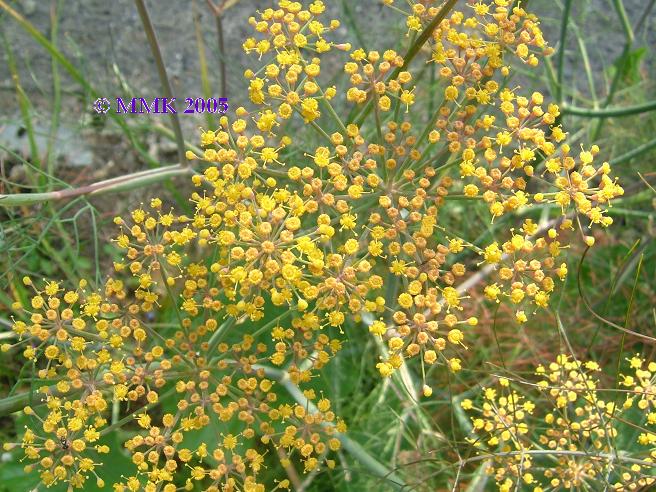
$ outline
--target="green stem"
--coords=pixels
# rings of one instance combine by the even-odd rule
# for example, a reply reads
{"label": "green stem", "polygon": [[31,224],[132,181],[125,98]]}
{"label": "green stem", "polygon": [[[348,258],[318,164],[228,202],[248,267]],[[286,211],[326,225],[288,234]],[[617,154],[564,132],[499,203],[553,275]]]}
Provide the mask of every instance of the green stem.
{"label": "green stem", "polygon": [[102,436],[106,435],[112,431],[119,428],[128,423],[134,420],[135,415],[139,412],[140,413],[148,411],[157,405],[163,400],[175,393],[175,388],[172,388],[159,397],[157,402],[148,404],[133,411],[122,419],[117,421],[109,426],[104,428],[100,431],[100,435]]}
{"label": "green stem", "polygon": [[[627,328],[629,324],[630,316],[635,296],[637,286],[641,271],[643,259],[644,259],[644,251],[639,258],[634,283],[629,300],[625,316],[624,327]],[[626,339],[626,332],[624,332],[621,339],[615,372],[614,390],[618,390],[620,385],[620,375],[622,362],[624,354],[624,350]],[[613,407],[610,419],[612,420],[619,405],[621,409],[621,403],[616,400],[617,405]],[[611,439],[616,440],[614,435],[611,434]]]}
{"label": "green stem", "polygon": [[[50,386],[47,393],[37,392],[37,396],[32,393],[34,392],[26,392],[0,399],[0,416],[6,416],[18,411],[23,410],[27,405],[36,406],[45,404],[48,396],[59,396],[62,394],[57,390],[56,386]],[[66,394],[69,395],[79,393],[81,390],[74,390]]]}
{"label": "green stem", "polygon": [[573,21],[569,21],[577,40],[582,60],[585,71],[588,84],[588,88],[595,108],[598,106],[597,97],[597,92],[594,80],[594,76],[591,64],[590,63],[587,47],[578,27]]}
{"label": "green stem", "polygon": [[557,71],[556,98],[559,104],[563,102],[563,87],[564,65],[565,45],[566,41],[568,24],[571,11],[572,0],[565,0],[565,3],[561,26],[558,56],[557,61]]}
{"label": "green stem", "polygon": [[[423,46],[433,34],[434,31],[450,11],[454,7],[458,0],[447,0],[435,17],[427,26],[412,45],[404,57],[404,62],[402,66],[395,69],[390,75],[387,80],[392,80],[396,78],[400,72],[406,69]],[[374,101],[372,97],[366,104],[362,111],[356,119],[355,124],[360,126],[373,107]]]}
{"label": "green stem", "polygon": [[347,130],[345,125],[335,110],[330,101],[326,99],[323,89],[319,88],[319,90],[323,98],[322,100],[327,109],[331,116],[339,126],[341,130],[345,134],[347,134]]}
{"label": "green stem", "polygon": [[383,137],[382,128],[382,124],[380,116],[380,111],[378,106],[378,102],[379,98],[377,92],[376,94],[374,90],[374,111],[376,127],[376,132],[379,145],[385,149],[385,141]]}
{"label": "green stem", "polygon": [[1,399],[0,400],[0,416],[6,416],[23,409],[24,407],[28,405],[30,397],[30,393],[22,393]]}
{"label": "green stem", "polygon": [[[199,64],[202,92],[204,98],[208,98],[212,97],[205,46],[200,19],[200,17],[195,0],[192,3],[192,13],[197,46],[198,52]],[[209,130],[214,126],[214,115],[206,111],[206,121]]]}
{"label": "green stem", "polygon": [[565,105],[561,108],[564,114],[574,115],[592,118],[625,117],[651,111],[656,109],[656,100],[641,104],[620,108],[609,108],[593,109],[583,108],[575,106]]}
{"label": "green stem", "polygon": [[[61,81],[58,64],[55,59],[51,59],[51,67],[53,83],[53,107],[45,158],[46,160],[47,182],[45,191],[53,191],[53,178],[55,171],[56,153],[54,150],[60,124],[61,106]],[[74,264],[77,257],[71,246],[73,241],[68,232],[63,226],[60,220],[55,222],[56,226],[60,235],[60,240],[70,262]],[[53,0],[51,4],[51,44],[56,47],[59,28],[59,13],[61,6],[61,0]],[[71,278],[70,268],[64,268],[62,271],[66,273],[68,278]],[[55,212],[51,202],[48,207],[54,216]],[[50,247],[44,237],[44,245]]]}
{"label": "green stem", "polygon": [[[173,93],[168,77],[157,38],[146,7],[143,0],[135,0],[136,5],[156,64],[159,77],[165,99],[166,98],[172,99]],[[176,139],[179,163],[182,164],[186,162],[185,155],[185,146],[182,131],[177,113],[171,111],[170,115],[172,124]]]}
{"label": "green stem", "polygon": [[656,138],[646,143],[637,147],[632,150],[613,159],[610,162],[611,165],[615,165],[622,164],[631,160],[655,148],[656,148]]}
{"label": "green stem", "polygon": [[635,41],[634,33],[632,27],[625,10],[622,0],[613,0],[613,4],[616,10],[622,24],[622,27],[624,31],[627,43],[631,44]]}
{"label": "green stem", "polygon": [[[54,167],[56,154],[53,150],[59,127],[61,108],[61,84],[58,64],[53,57],[51,60],[51,67],[53,82],[53,108],[46,154],[48,176],[54,176]],[[59,11],[61,3],[60,0],[55,0],[52,5],[51,12],[51,44],[56,47],[59,27]],[[52,180],[48,179],[48,184],[47,191],[52,191]]]}
{"label": "green stem", "polygon": [[221,97],[228,97],[227,74],[225,51],[224,43],[223,22],[221,13],[220,15],[216,15],[216,24],[218,44],[219,54],[219,64],[221,87]]}
{"label": "green stem", "polygon": [[[227,333],[229,329],[235,326],[236,319],[231,317],[223,323],[217,329],[212,335],[208,341],[208,348],[206,353],[210,355],[214,353],[221,342]],[[262,333],[269,330],[282,319],[291,313],[291,311],[286,309],[283,313],[277,316],[256,330],[251,336],[256,337]],[[220,356],[216,356],[211,359],[210,365],[216,363],[220,358]]]}
{"label": "green stem", "polygon": [[235,318],[231,317],[224,322],[220,325],[212,335],[208,341],[208,347],[207,354],[210,356],[215,352],[220,342],[230,329],[235,323]]}
{"label": "green stem", "polygon": [[[68,255],[69,261],[67,261],[61,253],[51,245],[46,236],[40,242],[40,244],[49,259],[56,263],[61,271],[72,285],[74,285],[79,281],[79,277],[75,272],[78,266],[69,264],[70,261],[75,261],[75,256],[70,249],[70,244],[66,242],[66,236],[63,240],[65,244],[64,250],[68,250]],[[62,229],[61,224],[58,220],[55,226],[61,231]]]}

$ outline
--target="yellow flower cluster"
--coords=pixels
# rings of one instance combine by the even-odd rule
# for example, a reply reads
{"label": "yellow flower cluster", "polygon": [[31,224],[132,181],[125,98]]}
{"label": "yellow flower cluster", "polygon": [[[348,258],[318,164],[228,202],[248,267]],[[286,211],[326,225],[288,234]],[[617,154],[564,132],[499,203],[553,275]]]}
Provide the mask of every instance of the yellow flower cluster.
{"label": "yellow flower cluster", "polygon": [[[500,0],[489,4],[475,3],[468,13],[454,12],[436,25],[430,38],[431,58],[443,83],[443,101],[419,133],[399,109],[413,105],[416,93],[411,66],[395,51],[352,50],[344,67],[351,86],[344,92],[346,100],[360,107],[363,118],[373,109],[373,132],[358,117],[342,119],[332,104],[336,89],[321,84],[321,60],[314,55],[333,47],[348,51],[350,46],[333,44],[322,39],[332,29],[311,22],[297,2],[281,2],[282,10],[266,10],[250,21],[258,33],[248,46],[277,46],[276,56],[256,71],[247,70],[251,100],[260,110],[239,109],[232,125],[224,118],[218,131],[203,132],[204,159],[222,164],[221,170],[209,167],[209,183],[217,197],[216,178],[225,170],[238,173],[243,202],[256,204],[238,225],[247,242],[237,248],[238,253],[253,241],[262,245],[259,258],[280,257],[270,271],[281,278],[269,294],[274,303],[282,302],[316,314],[320,326],[339,326],[350,316],[358,321],[360,312],[391,314],[392,324],[382,318],[369,328],[375,335],[386,335],[389,355],[377,365],[382,375],[389,376],[408,358],[418,356],[429,366],[441,360],[456,371],[461,359],[443,353],[447,347],[462,348],[467,326],[477,324],[476,318],[460,316],[466,296],[453,287],[457,278],[466,275],[465,265],[452,259],[468,248],[496,269],[483,293],[493,301],[509,300],[516,308],[517,321],[524,322],[534,309],[547,307],[557,279],[564,280],[568,269],[561,256],[575,222],[571,210],[587,215],[591,223],[611,224],[603,208],[624,190],[609,177],[609,164],[592,165],[597,146],[572,158],[562,129],[555,125],[560,110],[537,92],[527,98],[504,86],[511,69],[504,60],[510,52],[531,67],[539,62],[533,50],[549,54],[536,18],[521,8],[510,10],[508,1]],[[559,205],[565,218],[545,231],[528,218],[518,230],[510,230],[507,241],[481,245],[452,233],[440,225],[440,212],[455,190],[462,198],[487,202],[491,220],[524,207]],[[305,150],[306,164],[289,163],[282,157],[293,144],[289,138],[276,136],[277,126],[295,113],[312,126],[326,145]],[[438,7],[425,8],[424,2],[413,4],[407,24],[423,30],[438,13]],[[318,40],[311,50],[295,41],[301,24]],[[246,138],[246,114],[259,128]],[[239,237],[223,231],[211,238],[220,242]],[[528,191],[533,182],[552,187],[532,194]],[[255,279],[270,277],[256,262]],[[230,274],[246,275],[240,264]],[[314,2],[309,13],[318,13],[318,2]],[[280,231],[279,242],[267,231]],[[217,199],[208,198],[212,212]],[[460,170],[459,178],[450,172],[454,167]],[[255,226],[259,230],[252,236],[247,230]],[[219,185],[223,187],[227,177],[221,176]]]}
{"label": "yellow flower cluster", "polygon": [[[110,402],[129,404],[135,423],[144,431],[125,443],[135,465],[135,473],[113,487],[116,491],[158,490],[177,491],[176,473],[189,470],[188,487],[195,481],[205,481],[205,490],[266,490],[257,478],[263,467],[264,457],[257,444],[268,445],[285,451],[288,460],[300,460],[306,472],[336,464],[328,455],[342,447],[337,436],[347,428],[331,409],[331,402],[308,389],[302,394],[316,406],[279,402],[274,382],[257,363],[268,350],[264,343],[255,343],[253,335],[245,335],[237,344],[217,343],[210,347],[206,335],[217,333],[217,321],[210,316],[194,324],[191,316],[181,319],[181,329],[168,338],[159,335],[147,316],[140,319],[140,313],[150,313],[157,300],[148,298],[153,281],[145,282],[142,270],[133,265],[149,255],[135,254],[130,267],[138,280],[132,301],[125,301],[126,294],[120,281],[108,280],[103,293],[89,291],[84,281],[76,291],[64,292],[56,282],[48,282],[40,289],[27,277],[23,281],[35,291],[30,308],[22,308],[28,321],[16,321],[13,328],[22,340],[19,344],[31,343],[23,352],[26,359],[43,362],[38,378],[57,382],[39,389],[44,408],[25,407],[25,413],[33,418],[39,426],[27,429],[20,443],[4,445],[8,451],[20,444],[27,458],[39,464],[26,466],[28,472],[38,465],[43,483],[49,486],[63,481],[75,488],[84,488],[89,475],[95,475],[98,486],[105,485],[95,469],[103,462],[96,456],[109,452],[109,446],[98,443],[101,437],[119,425],[127,425],[131,419],[127,417],[110,425],[106,418]],[[216,425],[239,431],[224,434],[214,447],[202,444],[193,449],[186,446],[186,435]],[[173,394],[176,396],[174,413],[165,413],[158,426],[148,410]],[[339,347],[320,335],[313,345],[315,364],[319,368],[329,357],[322,349],[322,341],[331,352]],[[310,370],[291,367],[290,379],[298,383],[309,380]],[[150,272],[161,271],[155,254],[148,262]],[[287,489],[290,482],[283,480],[276,486]],[[310,355],[299,348],[299,354],[305,361]],[[283,331],[278,337],[282,340],[293,337]],[[282,355],[288,351],[275,346]]]}
{"label": "yellow flower cluster", "polygon": [[[324,4],[279,0],[277,8],[267,8],[248,21],[256,33],[242,45],[263,64],[245,72],[252,109],[240,108],[201,134],[202,156],[188,151],[187,158],[206,162],[193,178],[192,213],[181,216],[157,199],[114,221],[120,230],[114,241],[122,256],[114,267],[123,280],[109,279],[98,292],[81,282],[77,290],[65,292],[55,281],[36,287],[30,306],[18,306],[14,328],[27,359],[38,364],[40,377],[57,382],[42,389],[47,409],[31,412],[42,425],[42,432],[28,430],[21,445],[29,459],[38,461],[45,484],[66,481],[78,489],[97,464],[89,455],[107,450],[94,444],[99,434],[124,425],[138,426],[139,432],[125,443],[135,467],[114,490],[175,491],[183,475],[190,491],[197,481],[207,491],[264,491],[262,470],[268,445],[281,452],[284,464],[300,462],[306,472],[334,464],[330,454],[338,450],[345,425],[331,409],[331,402],[307,388],[302,394],[313,406],[280,401],[272,371],[285,364],[285,375],[294,385],[304,385],[339,351],[344,341],[342,326],[370,319],[369,332],[385,341],[387,350],[376,366],[382,376],[390,376],[409,359],[458,371],[469,328],[479,323],[468,295],[457,287],[469,272],[461,258],[470,253],[495,270],[481,290],[490,301],[511,302],[521,323],[536,309],[547,307],[557,281],[568,274],[561,254],[581,213],[592,224],[610,225],[606,209],[622,189],[611,176],[608,164],[593,164],[599,148],[573,153],[556,121],[560,110],[537,92],[526,98],[507,87],[510,55],[530,67],[538,64],[537,52],[549,54],[535,17],[506,0],[472,3],[442,19],[430,34],[428,56],[414,45],[407,59],[393,50],[369,51],[328,40],[339,26],[338,20],[323,21]],[[490,222],[505,214],[557,204],[562,220],[543,230],[531,219],[500,234],[506,239],[483,244],[448,230],[441,219],[452,198],[486,205]],[[499,397],[490,389],[475,429],[490,434],[487,445],[526,450],[527,420],[535,406],[515,393]],[[411,57],[436,70],[442,99],[423,126],[415,122],[416,99],[424,96]],[[348,87],[340,90],[322,80],[322,56],[335,51],[344,53]],[[413,1],[406,22],[410,33],[426,29],[441,9]],[[638,404],[652,407],[651,367],[622,382],[644,391]],[[295,142],[289,134],[294,119],[318,135],[319,142]],[[129,409],[126,418],[108,424],[103,416],[110,400]],[[498,482],[515,481],[531,461],[523,457],[510,472],[496,471]],[[212,441],[191,444],[194,432],[217,430]],[[552,436],[557,442],[569,438],[556,418]],[[577,425],[593,425],[587,399],[577,407],[588,414]],[[176,402],[167,412],[148,412],[168,398]],[[353,110],[351,117],[339,117],[339,100]],[[173,324],[158,323],[162,311]],[[285,479],[274,487],[290,487]],[[433,390],[424,383],[425,397]]]}
{"label": "yellow flower cluster", "polygon": [[[606,486],[619,491],[637,490],[652,487],[656,482],[653,471],[656,455],[656,435],[645,427],[656,423],[653,413],[645,413],[656,393],[652,381],[652,372],[641,368],[645,362],[637,356],[629,360],[631,366],[645,378],[638,383],[630,376],[625,376],[623,385],[631,388],[618,403],[611,390],[603,390],[599,383],[600,366],[595,362],[581,362],[563,354],[547,366],[537,366],[537,382],[520,381],[538,388],[539,394],[530,396],[522,395],[512,389],[509,379],[499,378],[500,396],[495,388],[483,388],[483,403],[479,407],[470,399],[462,400],[461,407],[477,415],[471,418],[474,437],[467,438],[484,453],[488,450],[491,454],[487,472],[493,475],[500,491],[506,492],[521,487],[538,492],[549,490],[569,490],[584,487],[601,490]],[[639,434],[636,446],[617,437],[628,433]],[[636,414],[631,410],[636,404],[642,413]]]}
{"label": "yellow flower cluster", "polygon": [[[261,370],[233,382],[231,376],[224,376],[213,391],[209,390],[210,370],[200,372],[200,382],[178,380],[175,386],[178,397],[176,414],[166,413],[161,419],[161,425],[155,425],[149,413],[141,413],[135,417],[144,434],[140,434],[125,442],[138,471],[123,484],[115,484],[115,491],[133,491],[142,490],[140,475],[148,476],[147,490],[176,491],[175,477],[187,468],[190,475],[186,482],[186,489],[192,490],[195,483],[204,483],[204,491],[232,490],[265,491],[257,476],[264,470],[264,455],[253,442],[256,435],[262,444],[273,444],[277,449],[284,450],[287,456],[283,465],[288,466],[290,458],[299,458],[303,463],[305,472],[316,470],[323,460],[332,469],[334,461],[326,458],[327,454],[340,448],[340,442],[334,435],[335,431],[344,431],[344,424],[336,421],[328,400],[319,399],[317,412],[311,412],[299,404],[277,403],[276,393],[271,392],[274,383],[265,377]],[[239,423],[243,429],[237,434],[223,433],[216,435],[212,443],[203,442],[190,449],[186,435],[212,425],[214,423],[227,428]],[[240,396],[230,398],[237,388],[242,391]],[[288,481],[279,483],[280,488],[288,488]]]}
{"label": "yellow flower cluster", "polygon": [[[30,406],[25,408],[26,415],[34,416],[41,424],[41,428],[37,430],[27,429],[22,439],[22,444],[26,458],[38,462],[41,480],[47,487],[62,481],[67,482],[73,487],[82,489],[90,474],[95,476],[97,485],[103,487],[104,481],[97,475],[96,468],[101,455],[109,452],[109,446],[97,443],[101,435],[98,430],[106,425],[106,421],[102,415],[108,406],[100,391],[96,390],[89,393],[83,398],[71,401],[56,397],[49,397],[47,401],[48,414],[43,418],[39,417]],[[31,473],[35,465],[27,465],[26,471]]]}

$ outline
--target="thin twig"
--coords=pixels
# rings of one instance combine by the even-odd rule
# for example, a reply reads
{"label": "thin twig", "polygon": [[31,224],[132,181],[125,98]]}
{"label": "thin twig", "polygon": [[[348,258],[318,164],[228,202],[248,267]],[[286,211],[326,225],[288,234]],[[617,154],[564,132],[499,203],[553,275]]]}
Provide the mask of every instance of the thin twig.
{"label": "thin twig", "polygon": [[303,486],[297,471],[291,462],[285,450],[282,446],[274,446],[276,451],[283,466],[295,490],[300,491],[302,490]]}
{"label": "thin twig", "polygon": [[572,0],[566,0],[562,18],[557,65],[557,72],[556,99],[559,104],[562,104],[563,100],[563,87],[564,65],[565,47],[568,25],[570,14],[571,12]]}
{"label": "thin twig", "polygon": [[227,74],[227,69],[225,59],[225,49],[223,23],[223,14],[227,7],[233,5],[230,3],[226,3],[225,0],[221,6],[216,5],[212,0],[207,0],[207,2],[214,15],[217,33],[217,37],[219,54],[219,68],[220,72],[221,92],[222,97],[228,97]]}
{"label": "thin twig", "polygon": [[583,253],[579,265],[577,281],[579,293],[580,297],[588,311],[596,318],[606,324],[623,332],[637,337],[649,343],[656,343],[656,338],[636,332],[621,326],[607,319],[596,313],[588,301],[583,292],[581,278],[581,272],[584,260],[590,248],[588,245]]}
{"label": "thin twig", "polygon": [[190,174],[194,171],[188,167],[177,164],[154,169],[125,175],[101,181],[80,187],[41,193],[30,193],[0,194],[0,207],[11,207],[36,204],[51,201],[77,197],[84,195],[96,195],[104,193],[124,191],[140,187],[149,184],[162,181],[171,177]]}
{"label": "thin twig", "polygon": [[[403,58],[404,62],[402,66],[397,68],[392,72],[387,80],[392,80],[396,78],[402,70],[406,70],[409,65],[417,54],[432,35],[434,31],[450,11],[454,7],[458,0],[447,0],[430,23],[426,27],[412,45]],[[373,107],[374,101],[372,97],[366,104],[363,110],[356,119],[355,124],[360,126]]]}
{"label": "thin twig", "polygon": [[[457,463],[460,466],[469,463],[485,460],[494,459],[500,457],[510,457],[523,455],[540,456],[558,455],[569,456],[591,457],[590,454],[584,451],[558,450],[544,450],[539,449],[535,450],[527,450],[504,452],[489,454],[482,454],[468,458]],[[638,459],[626,457],[622,457],[622,461],[629,463],[651,468],[656,467],[656,463]],[[591,456],[595,458],[603,459],[610,462],[617,460],[618,456],[614,454],[602,453]]]}
{"label": "thin twig", "polygon": [[[146,7],[143,0],[135,0],[136,5],[156,64],[164,97],[169,99],[173,98],[173,92],[168,77],[157,38]],[[179,163],[183,165],[186,161],[185,157],[185,144],[179,119],[177,113],[170,111],[170,116],[175,134],[176,139]]]}

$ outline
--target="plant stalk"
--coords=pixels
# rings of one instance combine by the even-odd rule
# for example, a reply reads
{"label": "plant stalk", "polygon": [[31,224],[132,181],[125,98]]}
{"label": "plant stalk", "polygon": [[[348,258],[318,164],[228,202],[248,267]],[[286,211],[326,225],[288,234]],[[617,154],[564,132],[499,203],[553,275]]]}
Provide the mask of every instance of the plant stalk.
{"label": "plant stalk", "polygon": [[656,100],[645,103],[621,108],[609,108],[591,109],[568,105],[564,105],[560,108],[564,114],[574,115],[593,118],[625,117],[656,110]]}
{"label": "plant stalk", "polygon": [[96,195],[111,192],[125,191],[164,180],[171,177],[190,174],[194,171],[188,167],[177,164],[130,174],[90,184],[85,186],[41,193],[30,193],[0,194],[0,207],[11,207],[36,204],[51,201],[77,197],[84,195]]}
{"label": "plant stalk", "polygon": [[[447,0],[438,13],[422,32],[412,45],[405,55],[403,65],[395,69],[391,74],[387,80],[391,80],[396,78],[400,72],[406,69],[423,46],[428,40],[432,36],[433,32],[455,5],[458,0]],[[362,123],[372,109],[375,102],[373,97],[366,104],[363,110],[356,119],[355,124],[361,126]]]}
{"label": "plant stalk", "polygon": [[[166,70],[157,38],[145,4],[143,0],[135,0],[136,5],[156,64],[158,73],[164,96],[169,99],[173,97],[173,93]],[[177,147],[179,164],[183,165],[186,161],[185,156],[185,144],[179,119],[177,113],[171,112],[170,116],[175,136]]]}

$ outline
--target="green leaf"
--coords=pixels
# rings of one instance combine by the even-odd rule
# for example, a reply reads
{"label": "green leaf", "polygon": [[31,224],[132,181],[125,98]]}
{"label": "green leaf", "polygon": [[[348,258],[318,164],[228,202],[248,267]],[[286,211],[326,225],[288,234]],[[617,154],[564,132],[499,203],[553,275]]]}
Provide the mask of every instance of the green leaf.
{"label": "green leaf", "polygon": [[[0,464],[0,492],[11,492],[27,490],[32,490],[38,484],[39,480],[38,475],[34,473],[26,474],[24,470],[25,464],[18,461],[20,449],[11,454],[8,462],[4,462]],[[56,487],[49,490],[55,491]]]}
{"label": "green leaf", "polygon": [[620,76],[626,84],[631,85],[638,83],[642,78],[640,71],[642,60],[645,56],[647,52],[647,47],[642,47],[627,53],[625,57],[615,60],[613,69],[614,71],[621,70]]}

